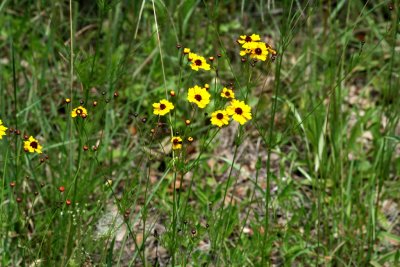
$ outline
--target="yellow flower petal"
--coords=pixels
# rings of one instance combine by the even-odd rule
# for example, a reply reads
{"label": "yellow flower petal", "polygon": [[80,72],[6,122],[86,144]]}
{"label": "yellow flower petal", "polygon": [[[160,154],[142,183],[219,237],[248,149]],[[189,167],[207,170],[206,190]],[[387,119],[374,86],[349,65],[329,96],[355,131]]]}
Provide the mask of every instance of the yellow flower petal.
{"label": "yellow flower petal", "polygon": [[200,86],[195,85],[193,88],[189,88],[188,92],[188,96],[187,98],[189,102],[194,103],[200,108],[205,108],[210,102],[210,98],[211,96],[209,92],[204,88],[198,87]]}
{"label": "yellow flower petal", "polygon": [[224,110],[217,110],[211,114],[211,124],[215,125],[219,127],[230,124],[229,123],[229,117],[226,111]]}
{"label": "yellow flower petal", "polygon": [[163,99],[158,103],[154,103],[153,105],[154,111],[153,109],[153,114],[163,116],[168,113],[172,110],[174,109],[174,105],[172,103],[165,99]]}
{"label": "yellow flower petal", "polygon": [[174,150],[181,149],[182,147],[182,138],[178,136],[175,136],[171,138],[172,148]]}
{"label": "yellow flower petal", "polygon": [[247,121],[252,119],[251,108],[242,101],[240,101],[235,99],[231,101],[231,105],[226,108],[227,114],[231,116],[234,120],[238,122],[242,125],[247,122]]}

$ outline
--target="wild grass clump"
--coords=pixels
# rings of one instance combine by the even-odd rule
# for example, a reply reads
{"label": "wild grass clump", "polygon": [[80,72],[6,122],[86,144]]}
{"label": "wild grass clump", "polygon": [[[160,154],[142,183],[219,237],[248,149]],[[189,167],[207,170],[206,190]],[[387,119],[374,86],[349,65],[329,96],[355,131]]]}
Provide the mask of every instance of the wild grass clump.
{"label": "wild grass clump", "polygon": [[0,208],[1,266],[282,266],[396,266],[400,264],[399,169],[399,77],[400,69],[398,37],[400,2],[357,1],[319,2],[280,1],[228,1],[223,3],[203,1],[99,1],[92,3],[81,1],[20,1],[0,3],[1,46],[0,61]]}

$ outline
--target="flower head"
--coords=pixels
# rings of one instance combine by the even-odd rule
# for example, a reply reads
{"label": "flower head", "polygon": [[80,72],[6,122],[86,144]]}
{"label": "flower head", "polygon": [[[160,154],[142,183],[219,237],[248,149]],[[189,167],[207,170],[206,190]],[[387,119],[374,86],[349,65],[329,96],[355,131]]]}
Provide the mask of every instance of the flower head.
{"label": "flower head", "polygon": [[31,136],[30,136],[28,140],[26,141],[24,141],[24,150],[27,152],[33,153],[35,152],[39,154],[43,153],[42,152],[42,147],[36,139]]}
{"label": "flower head", "polygon": [[215,125],[219,127],[230,124],[229,123],[229,118],[228,113],[224,110],[217,110],[211,114],[211,124]]}
{"label": "flower head", "polygon": [[78,117],[86,118],[88,114],[86,108],[85,108],[81,106],[78,107],[73,109],[71,113],[71,117],[76,118],[74,117],[80,116]]}
{"label": "flower head", "polygon": [[229,89],[225,87],[224,87],[222,92],[221,92],[220,96],[224,98],[233,99],[235,98],[235,94],[234,94],[233,90]]}
{"label": "flower head", "polygon": [[205,70],[210,70],[210,65],[207,63],[205,58],[194,53],[189,53],[188,59],[190,60],[191,64],[192,65],[190,65],[193,70],[197,71],[201,68]]}
{"label": "flower head", "polygon": [[237,41],[238,43],[243,45],[243,44],[251,42],[256,42],[261,40],[259,35],[255,34],[250,35],[252,36],[246,35],[241,35],[239,39]]}
{"label": "flower head", "polygon": [[265,61],[269,52],[265,43],[261,42],[252,42],[248,43],[245,43],[242,47],[246,49],[243,51],[240,52],[240,55],[245,51],[245,54],[250,54],[250,57],[256,59],[260,60]]}
{"label": "flower head", "polygon": [[266,46],[269,53],[271,53],[273,56],[277,55],[277,51],[272,48],[272,47],[267,44]]}
{"label": "flower head", "polygon": [[152,112],[156,115],[158,115],[163,116],[168,113],[172,110],[174,109],[174,105],[172,103],[165,99],[163,99],[158,103],[154,103],[153,105],[154,111]]}
{"label": "flower head", "polygon": [[198,87],[200,86],[195,85],[193,88],[189,88],[188,92],[188,96],[187,98],[189,102],[197,104],[198,107],[201,108],[205,108],[206,106],[210,101],[210,93],[204,88]]}
{"label": "flower head", "polygon": [[184,54],[189,54],[190,52],[190,48],[184,48],[183,51]]}
{"label": "flower head", "polygon": [[172,137],[171,141],[172,145],[172,149],[174,150],[181,149],[182,147],[182,138],[178,136],[173,136],[175,137]]}
{"label": "flower head", "polygon": [[0,121],[0,138],[1,140],[3,136],[6,135],[6,131],[8,128],[4,126],[1,120]]}
{"label": "flower head", "polygon": [[235,99],[231,101],[231,105],[226,108],[228,115],[232,116],[233,119],[238,122],[242,125],[252,118],[251,110],[250,106],[246,105],[243,101],[240,101]]}

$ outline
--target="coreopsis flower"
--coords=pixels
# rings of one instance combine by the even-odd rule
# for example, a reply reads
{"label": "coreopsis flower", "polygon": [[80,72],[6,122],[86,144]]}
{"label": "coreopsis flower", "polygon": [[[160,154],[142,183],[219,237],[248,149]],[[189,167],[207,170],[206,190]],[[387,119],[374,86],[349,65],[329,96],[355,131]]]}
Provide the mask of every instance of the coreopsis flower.
{"label": "coreopsis flower", "polygon": [[172,110],[174,109],[174,105],[172,103],[165,99],[163,99],[158,103],[154,103],[153,106],[154,109],[153,112],[156,116],[157,115],[163,116],[168,113]]}
{"label": "coreopsis flower", "polygon": [[242,125],[252,118],[251,110],[250,106],[246,105],[243,100],[241,101],[234,99],[231,103],[226,109],[228,115],[232,116],[233,119],[238,122]]}
{"label": "coreopsis flower", "polygon": [[224,98],[233,99],[235,98],[235,94],[234,94],[233,90],[229,89],[225,87],[224,87],[222,92],[221,92],[220,96]]}
{"label": "coreopsis flower", "polygon": [[[250,54],[250,57],[254,59],[265,61],[267,58],[268,53],[269,55],[269,51],[267,48],[266,44],[262,42],[249,42],[251,43],[246,43],[241,47],[245,48],[245,54]],[[239,53],[242,55],[243,50]]]}
{"label": "coreopsis flower", "polygon": [[211,124],[215,125],[219,127],[230,124],[229,123],[229,118],[228,113],[224,110],[217,110],[211,114]]}
{"label": "coreopsis flower", "polygon": [[33,153],[35,152],[39,154],[43,153],[42,152],[42,147],[36,139],[31,136],[30,136],[28,140],[26,141],[24,141],[24,150],[27,152]]}
{"label": "coreopsis flower", "polygon": [[194,53],[189,53],[188,59],[190,60],[191,64],[190,66],[193,70],[198,71],[200,68],[206,70],[210,70],[210,65],[207,63],[205,58]]}
{"label": "coreopsis flower", "polygon": [[71,117],[76,118],[74,117],[80,116],[78,117],[86,118],[88,114],[86,108],[82,107],[83,106],[78,106],[78,107],[73,109],[71,113]]}
{"label": "coreopsis flower", "polygon": [[172,149],[175,150],[181,149],[182,147],[182,138],[178,136],[173,136],[175,137],[172,137],[171,141],[172,145]]}
{"label": "coreopsis flower", "polygon": [[189,49],[191,48],[184,48],[183,51],[184,54],[189,54],[191,50]]}
{"label": "coreopsis flower", "polygon": [[3,136],[6,135],[6,131],[8,128],[4,126],[2,121],[0,119],[0,138],[1,140]]}
{"label": "coreopsis flower", "polygon": [[187,98],[189,102],[197,104],[198,107],[201,108],[205,108],[206,106],[210,101],[210,93],[204,88],[198,87],[200,86],[195,85],[193,88],[189,88],[188,92],[188,96]]}
{"label": "coreopsis flower", "polygon": [[237,41],[238,43],[243,45],[243,44],[251,42],[256,42],[261,40],[259,35],[255,34],[250,35],[252,36],[246,35],[241,35],[239,39]]}
{"label": "coreopsis flower", "polygon": [[[241,55],[239,56],[243,56],[242,57],[246,55],[247,54],[251,54],[251,50],[249,49],[244,49],[246,50],[241,50],[239,54]],[[242,62],[245,62],[245,60],[246,59],[242,58]]]}

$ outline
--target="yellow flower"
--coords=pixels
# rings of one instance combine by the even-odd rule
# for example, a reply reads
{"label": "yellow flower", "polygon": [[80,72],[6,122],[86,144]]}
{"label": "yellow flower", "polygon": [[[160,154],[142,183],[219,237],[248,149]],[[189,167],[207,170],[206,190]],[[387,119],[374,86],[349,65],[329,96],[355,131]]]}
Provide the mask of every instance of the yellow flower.
{"label": "yellow flower", "polygon": [[0,121],[0,138],[1,140],[3,136],[6,135],[6,131],[8,128],[4,126],[1,120]]}
{"label": "yellow flower", "polygon": [[172,145],[172,149],[174,150],[181,149],[182,147],[182,138],[178,136],[174,136],[176,137],[172,137],[171,141]]}
{"label": "yellow flower", "polygon": [[[249,42],[251,43],[246,43],[242,46],[247,50],[244,50],[246,54],[250,54],[250,57],[253,58],[260,60],[265,61],[269,52],[265,43],[261,42]],[[243,50],[239,53],[242,55]]]}
{"label": "yellow flower", "polygon": [[215,125],[219,127],[230,124],[229,123],[229,117],[226,111],[224,110],[217,110],[211,114],[211,124]]}
{"label": "yellow flower", "polygon": [[172,103],[165,99],[163,99],[158,103],[154,103],[153,105],[154,111],[152,112],[156,115],[158,115],[162,116],[168,113],[169,112],[173,109],[174,109],[174,105]]}
{"label": "yellow flower", "polygon": [[241,51],[240,52],[240,56],[245,56],[246,54],[250,54],[251,52],[251,50],[250,49],[246,49]]}
{"label": "yellow flower", "polygon": [[43,153],[42,152],[42,147],[36,139],[31,136],[30,136],[28,140],[26,141],[24,141],[24,150],[27,152],[33,153],[35,152],[39,154]]}
{"label": "yellow flower", "polygon": [[235,97],[233,90],[229,89],[225,87],[224,86],[223,90],[220,95],[221,95],[221,97],[226,98],[230,99],[228,98],[234,99]]}
{"label": "yellow flower", "polygon": [[194,53],[189,53],[188,59],[189,59],[192,64],[190,65],[193,70],[197,71],[201,68],[205,70],[210,70],[210,65],[207,63],[205,58]]}
{"label": "yellow flower", "polygon": [[71,117],[76,118],[74,117],[80,116],[78,117],[86,118],[88,114],[86,109],[84,107],[80,106],[78,107],[73,109],[71,113]]}
{"label": "yellow flower", "polygon": [[241,35],[239,39],[237,41],[238,43],[243,45],[245,43],[252,42],[256,42],[261,40],[259,35],[255,34],[250,35],[252,36],[245,35]]}
{"label": "yellow flower", "polygon": [[198,87],[200,86],[195,85],[193,88],[189,88],[188,92],[188,96],[187,98],[189,102],[197,104],[198,107],[201,108],[205,108],[206,106],[210,101],[210,93],[204,88]]}
{"label": "yellow flower", "polygon": [[238,122],[242,125],[252,118],[251,110],[250,106],[246,105],[243,101],[240,101],[235,99],[231,101],[231,105],[226,108],[228,115],[232,116],[233,119]]}
{"label": "yellow flower", "polygon": [[190,48],[184,48],[183,51],[184,54],[189,54],[190,52]]}
{"label": "yellow flower", "polygon": [[189,142],[193,142],[194,141],[193,137],[189,136],[187,139]]}

